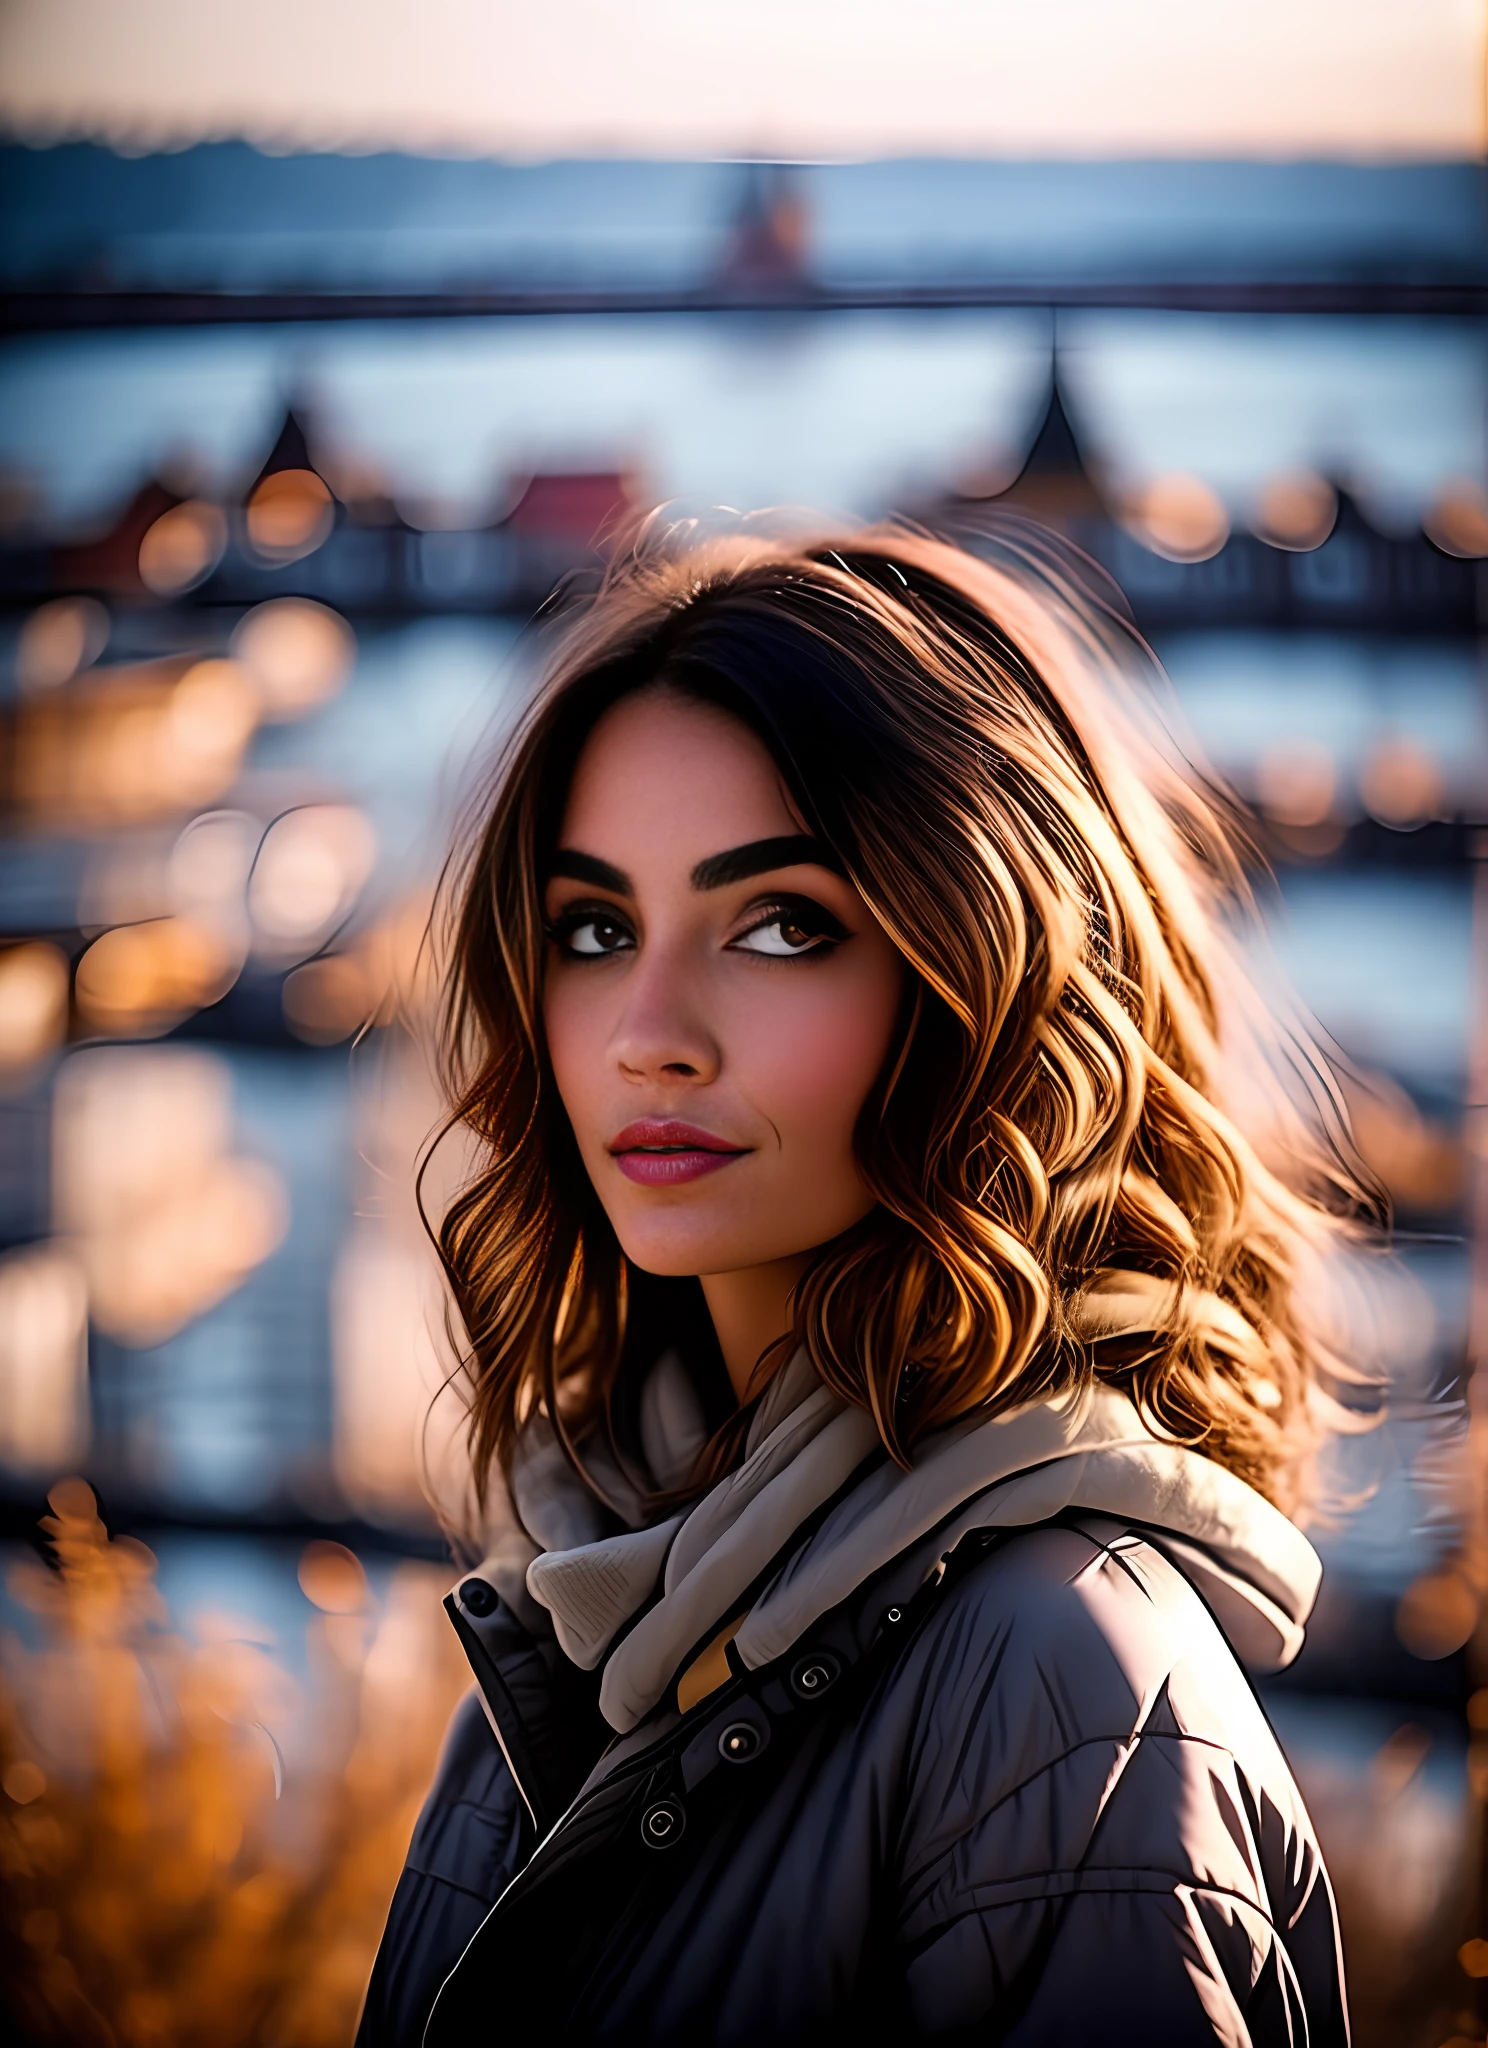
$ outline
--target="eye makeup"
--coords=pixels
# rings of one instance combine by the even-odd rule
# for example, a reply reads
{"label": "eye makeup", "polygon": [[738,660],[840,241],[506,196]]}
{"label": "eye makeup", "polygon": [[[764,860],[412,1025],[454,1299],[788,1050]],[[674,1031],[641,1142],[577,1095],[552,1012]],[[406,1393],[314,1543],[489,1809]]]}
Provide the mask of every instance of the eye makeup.
{"label": "eye makeup", "polygon": [[[810,897],[794,895],[778,897],[752,907],[750,924],[729,943],[731,950],[750,952],[762,957],[783,959],[826,956],[851,935],[839,919]],[[777,942],[770,943],[770,935],[775,933]]]}
{"label": "eye makeup", "polygon": [[[852,935],[833,913],[811,897],[793,894],[768,898],[753,905],[743,914],[749,921],[726,944],[726,950],[780,960],[826,956]],[[544,921],[544,932],[566,958],[576,960],[604,958],[636,949],[636,935],[628,918],[614,904],[581,900],[565,905],[557,915]]]}
{"label": "eye makeup", "polygon": [[566,957],[574,959],[604,958],[635,948],[635,934],[626,918],[611,905],[583,901],[567,904],[556,917],[545,921],[544,929],[548,937]]}

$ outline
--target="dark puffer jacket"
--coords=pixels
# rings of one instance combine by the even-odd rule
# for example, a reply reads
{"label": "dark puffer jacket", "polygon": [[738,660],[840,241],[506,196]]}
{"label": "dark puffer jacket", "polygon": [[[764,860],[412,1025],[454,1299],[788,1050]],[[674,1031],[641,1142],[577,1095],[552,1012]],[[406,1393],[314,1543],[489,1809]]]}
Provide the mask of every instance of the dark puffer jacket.
{"label": "dark puffer jacket", "polygon": [[465,2048],[477,2042],[812,2043],[850,2038],[1185,2048],[1341,2048],[1348,2036],[1335,1905],[1308,1817],[1264,1714],[1217,1624],[1187,1577],[1139,1530],[1086,1513],[1027,1530],[972,1530],[928,1577],[924,1544],[878,1573],[771,1667],[735,1675],[684,1715],[669,1705],[614,1741],[594,1709],[594,1680],[527,1635],[489,1588],[468,1580],[451,1604],[501,1743],[474,1696],[460,1709],[396,1894],[367,1999],[358,2048]]}

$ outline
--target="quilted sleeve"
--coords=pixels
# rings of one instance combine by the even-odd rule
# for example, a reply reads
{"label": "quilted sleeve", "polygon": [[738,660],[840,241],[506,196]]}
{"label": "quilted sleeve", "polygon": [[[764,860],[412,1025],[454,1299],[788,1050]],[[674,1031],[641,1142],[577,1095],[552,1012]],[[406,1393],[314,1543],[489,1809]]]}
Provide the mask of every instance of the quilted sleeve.
{"label": "quilted sleeve", "polygon": [[1048,1528],[1013,1541],[973,1570],[916,1647],[921,1711],[905,1765],[897,1876],[898,1937],[910,2027],[928,2038],[1043,2048],[1086,2039],[1151,2048],[1346,2048],[1348,2034],[1334,1904],[1306,1814],[1262,1711],[1206,1609],[1174,1566],[1134,1536],[1104,1546],[1077,1529]]}
{"label": "quilted sleeve", "polygon": [[414,1832],[406,1864],[397,1886],[367,1994],[355,2048],[419,2048],[428,2014],[441,1983],[523,1859],[525,1809],[474,1690],[456,1708],[434,1782]]}

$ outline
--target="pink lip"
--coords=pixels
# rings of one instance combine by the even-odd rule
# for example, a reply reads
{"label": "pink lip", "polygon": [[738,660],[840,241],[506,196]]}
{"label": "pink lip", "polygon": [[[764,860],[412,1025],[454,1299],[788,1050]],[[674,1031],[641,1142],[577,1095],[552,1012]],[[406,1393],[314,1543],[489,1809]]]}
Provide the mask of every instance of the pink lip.
{"label": "pink lip", "polygon": [[751,1149],[732,1145],[704,1130],[676,1120],[641,1119],[625,1127],[607,1146],[622,1173],[635,1183],[652,1186],[671,1186],[689,1182],[722,1168]]}

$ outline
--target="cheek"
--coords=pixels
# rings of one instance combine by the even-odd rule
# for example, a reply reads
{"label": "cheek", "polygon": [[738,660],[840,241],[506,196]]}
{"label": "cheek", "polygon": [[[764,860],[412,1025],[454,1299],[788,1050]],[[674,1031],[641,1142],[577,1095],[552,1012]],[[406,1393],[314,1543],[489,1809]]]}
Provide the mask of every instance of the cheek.
{"label": "cheek", "polygon": [[601,1006],[592,1000],[585,1001],[572,976],[554,975],[548,979],[543,998],[543,1028],[551,1067],[560,1097],[582,1144],[584,1137],[589,1099],[603,1082],[604,1049],[609,1029]]}
{"label": "cheek", "polygon": [[836,1166],[851,1158],[853,1135],[861,1108],[888,1055],[901,1002],[901,979],[895,962],[874,962],[877,972],[838,977],[824,973],[818,986],[804,985],[792,1003],[763,1011],[746,1037],[741,1065],[749,1070],[757,1103],[778,1127],[783,1150],[797,1169],[812,1161]]}

